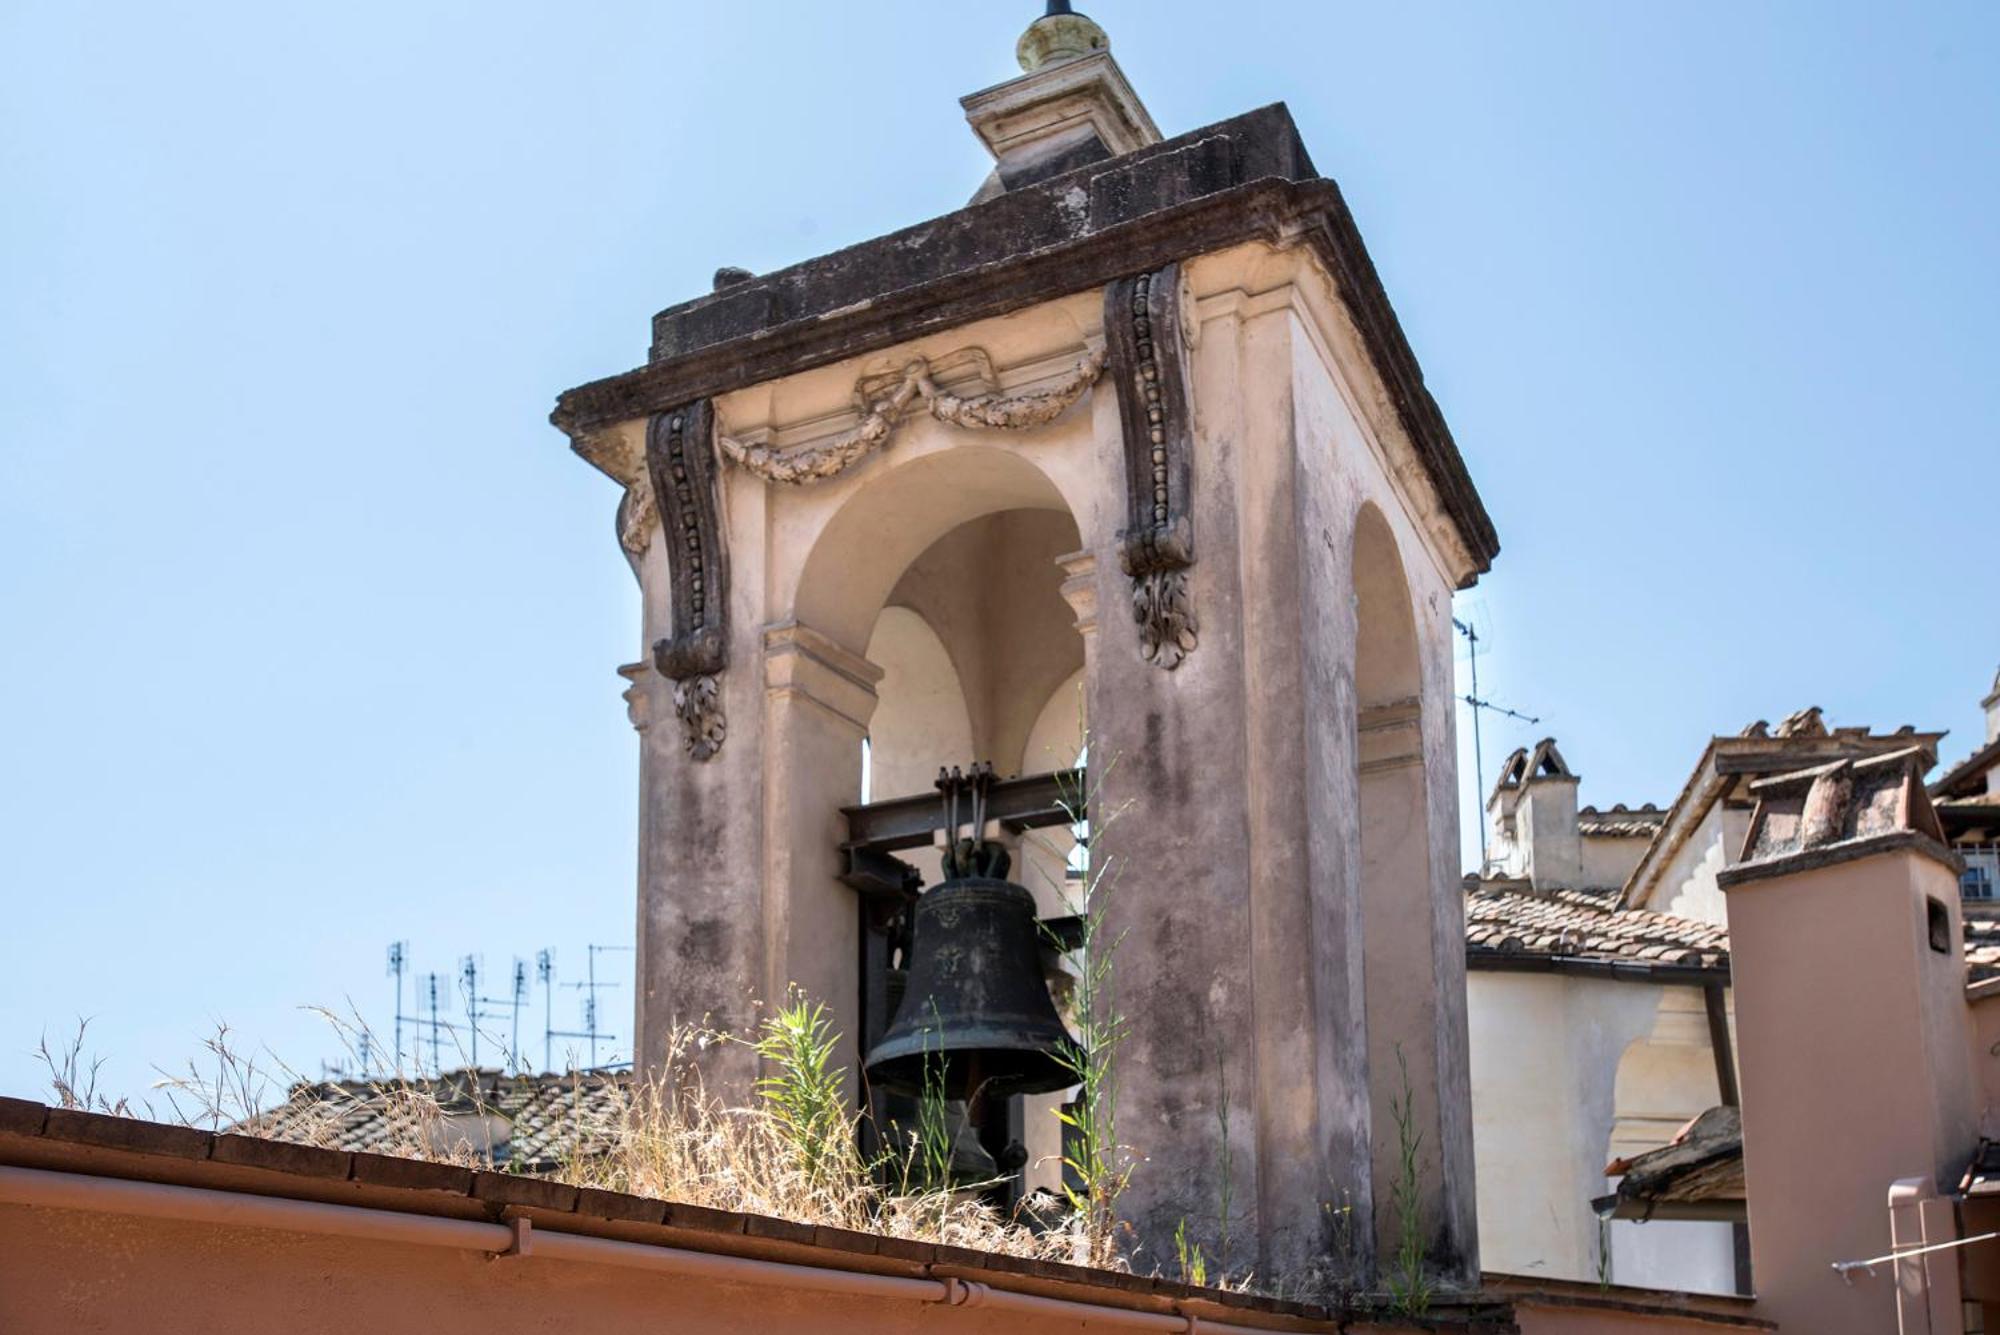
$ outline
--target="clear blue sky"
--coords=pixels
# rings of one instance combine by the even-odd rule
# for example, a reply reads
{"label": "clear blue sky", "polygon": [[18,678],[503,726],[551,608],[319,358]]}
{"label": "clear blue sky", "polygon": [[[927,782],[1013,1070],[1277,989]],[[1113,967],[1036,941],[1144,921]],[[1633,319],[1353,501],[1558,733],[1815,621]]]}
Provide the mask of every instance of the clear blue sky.
{"label": "clear blue sky", "polygon": [[[954,99],[1005,77],[1034,2],[95,5],[17,0],[0,11],[0,637],[0,1093],[39,1093],[32,1044],[88,1014],[110,1088],[137,1093],[220,1018],[312,1072],[332,1047],[300,1004],[354,1002],[385,1020],[384,944],[408,937],[424,970],[476,950],[492,968],[548,944],[572,977],[588,942],[631,942],[636,756],[612,668],[638,655],[635,589],[611,536],[615,494],[544,421],[558,390],[641,361],[652,311],[703,291],[718,263],[770,269],[952,209],[985,168]],[[1279,98],[1289,103],[1320,168],[1340,181],[1504,541],[1496,571],[1461,603],[1488,636],[1481,686],[1546,723],[1487,731],[1487,756],[1553,731],[1596,802],[1671,800],[1706,735],[1816,702],[1837,722],[1951,727],[1947,759],[1968,750],[2000,648],[1991,578],[2000,451],[2000,10],[1983,3],[1359,4],[1093,0],[1121,61],[1170,135]]]}

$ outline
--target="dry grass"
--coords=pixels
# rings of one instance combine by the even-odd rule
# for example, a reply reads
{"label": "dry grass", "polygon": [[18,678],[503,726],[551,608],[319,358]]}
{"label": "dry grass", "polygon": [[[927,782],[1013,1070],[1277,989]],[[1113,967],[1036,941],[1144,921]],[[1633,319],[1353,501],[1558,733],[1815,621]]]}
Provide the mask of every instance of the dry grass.
{"label": "dry grass", "polygon": [[[590,1085],[591,1075],[574,1076],[558,1120],[556,1179],[567,1182],[689,1204],[1021,1256],[1103,1265],[1110,1251],[1078,1218],[1047,1228],[1008,1218],[968,1191],[925,1190],[891,1161],[866,1162],[859,1151],[858,1115],[822,1097],[802,1116],[799,1100],[840,1082],[826,1067],[833,1046],[823,1033],[817,1052],[783,1027],[812,1021],[818,1012],[795,998],[750,1039],[688,1029],[676,1034],[663,1069],[649,1078]],[[96,1091],[95,1064],[83,1059],[84,1025],[65,1047],[39,1049],[60,1106],[215,1129],[229,1129],[338,1149],[358,1112],[368,1111],[383,1120],[374,1151],[437,1162],[486,1167],[482,1149],[452,1132],[468,1112],[484,1112],[479,1081],[448,1091],[429,1077],[383,1076],[354,1087],[303,1079],[280,1062],[243,1055],[226,1027],[205,1042],[203,1055],[153,1085],[162,1106],[108,1099]],[[758,1047],[767,1075],[749,1106],[730,1107],[707,1091],[699,1055],[714,1044],[742,1042]],[[363,1028],[329,1012],[322,1012],[346,1041],[360,1039]]]}

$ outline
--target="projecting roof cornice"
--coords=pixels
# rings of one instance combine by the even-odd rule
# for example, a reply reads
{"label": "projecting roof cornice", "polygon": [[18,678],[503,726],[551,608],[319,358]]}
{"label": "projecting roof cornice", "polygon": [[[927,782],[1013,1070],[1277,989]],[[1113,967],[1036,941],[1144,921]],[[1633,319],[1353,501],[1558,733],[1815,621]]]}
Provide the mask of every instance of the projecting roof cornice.
{"label": "projecting roof cornice", "polygon": [[1472,563],[1464,584],[1490,568],[1499,541],[1336,184],[1316,174],[1286,107],[1275,105],[1028,186],[908,229],[725,288],[657,314],[648,365],[561,394],[550,420],[576,443],[617,423],[1090,289],[1119,278],[1246,241],[1308,244],[1329,271],[1446,515],[1456,528]]}

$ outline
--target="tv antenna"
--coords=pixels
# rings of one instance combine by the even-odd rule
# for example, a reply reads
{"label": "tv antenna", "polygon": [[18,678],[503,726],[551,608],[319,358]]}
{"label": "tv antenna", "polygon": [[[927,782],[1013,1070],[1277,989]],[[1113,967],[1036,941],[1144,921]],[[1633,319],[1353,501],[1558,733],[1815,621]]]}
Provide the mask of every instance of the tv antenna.
{"label": "tv antenna", "polygon": [[395,979],[395,998],[393,1010],[394,1041],[393,1066],[396,1071],[400,1071],[404,1057],[403,1040],[403,1026],[406,1016],[403,1007],[404,980],[409,968],[409,942],[397,940],[389,945],[387,951],[387,972]]}
{"label": "tv antenna", "polygon": [[[631,951],[633,947],[590,944],[587,948],[586,980],[575,982],[558,982],[553,951],[545,948],[537,954],[537,976],[545,990],[545,1069],[552,1069],[552,1040],[556,1037],[585,1039],[588,1043],[590,1059],[588,1069],[599,1069],[598,1053],[599,1043],[613,1041],[618,1036],[600,1027],[598,991],[621,986],[616,981],[599,981],[596,964],[600,954]],[[557,1030],[552,1023],[552,993],[558,987],[574,989],[582,994],[583,1029],[578,1030]]]}
{"label": "tv antenna", "polygon": [[1475,751],[1476,790],[1475,801],[1479,814],[1481,869],[1487,856],[1488,841],[1481,728],[1482,712],[1490,712],[1533,725],[1541,720],[1498,705],[1480,697],[1477,672],[1478,632],[1469,622],[1453,616],[1452,625],[1468,642],[1470,667],[1470,690],[1458,698],[1472,708]]}
{"label": "tv antenna", "polygon": [[457,1025],[441,1019],[441,995],[443,976],[435,971],[424,976],[427,990],[429,1038],[431,1053],[431,1067],[434,1075],[442,1073],[441,1054],[441,1034],[446,1030],[456,1032]]}
{"label": "tv antenna", "polygon": [[526,999],[528,986],[526,964],[518,958],[514,960],[511,978],[511,996],[507,998],[486,997],[481,992],[481,965],[478,955],[468,955],[461,958],[461,984],[471,1036],[470,1060],[474,1069],[479,1068],[478,1044],[481,1022],[511,1019],[510,1040],[502,1066],[520,1067],[519,1024],[521,1009]]}

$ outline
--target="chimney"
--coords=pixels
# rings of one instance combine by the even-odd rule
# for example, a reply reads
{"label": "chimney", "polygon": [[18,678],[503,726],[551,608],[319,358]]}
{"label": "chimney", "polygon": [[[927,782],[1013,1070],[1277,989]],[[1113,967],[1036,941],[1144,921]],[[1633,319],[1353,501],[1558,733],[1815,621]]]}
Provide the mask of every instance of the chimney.
{"label": "chimney", "polygon": [[1920,780],[1929,760],[1920,747],[1869,759],[1845,760],[1751,784],[1757,801],[1740,862],[1718,876],[1728,900],[1752,1262],[1763,1316],[1814,1335],[1874,1335],[1897,1328],[1897,1268],[1837,1273],[1832,1263],[1882,1256],[1892,1250],[1890,1189],[1952,1190],[1977,1141],[1979,1100],[1969,1063],[1972,1039],[1957,891],[1958,867]]}
{"label": "chimney", "polygon": [[1552,738],[1545,738],[1531,750],[1521,748],[1507,758],[1488,803],[1494,845],[1487,852],[1489,867],[1503,875],[1528,879],[1535,889],[1575,889],[1582,885],[1582,859],[1578,815],[1578,777],[1568,768]]}
{"label": "chimney", "polygon": [[1981,703],[1985,712],[1986,728],[1986,739],[1989,744],[2000,739],[2000,671],[1996,671],[1992,689]]}

